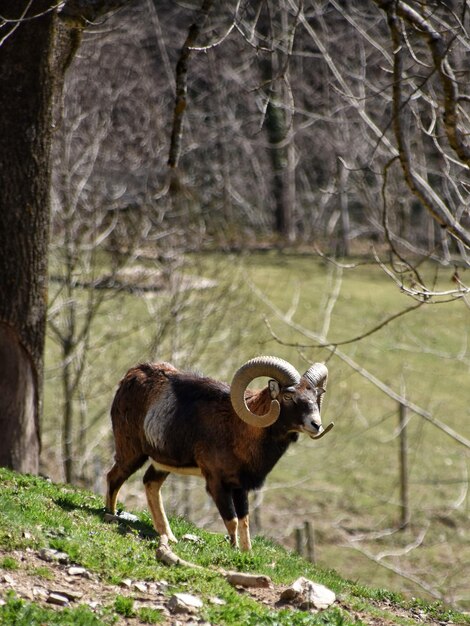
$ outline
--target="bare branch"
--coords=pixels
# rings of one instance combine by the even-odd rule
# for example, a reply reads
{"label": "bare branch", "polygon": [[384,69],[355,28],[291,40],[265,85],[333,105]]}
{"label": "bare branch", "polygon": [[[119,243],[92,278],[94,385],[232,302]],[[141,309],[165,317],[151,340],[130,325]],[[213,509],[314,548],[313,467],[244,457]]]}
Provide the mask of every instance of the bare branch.
{"label": "bare branch", "polygon": [[204,0],[194,22],[190,27],[187,37],[182,47],[176,69],[176,89],[172,131],[168,164],[172,168],[177,168],[181,150],[182,127],[185,111],[187,104],[187,79],[189,60],[192,52],[199,36],[207,20],[210,11],[213,5],[214,0]]}
{"label": "bare branch", "polygon": [[[405,131],[402,125],[402,115],[404,104],[404,99],[402,93],[402,82],[404,74],[404,51],[406,43],[398,13],[410,21],[413,16],[413,26],[427,27],[427,35],[433,42],[440,37],[430,35],[434,31],[421,20],[418,22],[418,16],[406,10],[408,6],[401,2],[375,0],[377,5],[386,11],[394,49],[393,56],[394,60],[393,67],[394,74],[393,93],[393,124],[401,166],[408,186],[432,215],[436,221],[454,237],[463,243],[466,247],[470,247],[470,234],[455,218],[453,214],[437,194],[413,168],[409,145]],[[447,62],[443,68],[445,56],[442,41],[438,45],[433,43],[433,54],[436,60],[438,55],[442,55],[437,69],[442,81],[445,74],[444,90],[446,97],[446,101],[444,118],[449,137],[449,141],[454,149],[458,148],[458,154],[464,156],[464,164],[468,156],[462,147],[459,134],[457,130],[456,108],[457,104],[457,93],[454,79]]]}
{"label": "bare branch", "polygon": [[[410,306],[388,317],[378,324],[367,331],[354,337],[343,341],[333,342],[319,342],[311,344],[292,343],[281,341],[279,337],[275,335],[268,321],[265,318],[265,322],[270,331],[279,343],[287,346],[299,348],[330,348],[334,349],[340,346],[349,345],[360,341],[374,334],[395,320],[415,310],[424,304],[424,301],[421,301],[416,304]],[[331,301],[327,304],[333,303],[338,294],[333,294]],[[329,315],[331,315],[331,311],[328,305],[327,314],[327,320],[329,320]],[[324,324],[324,328],[329,326],[329,321]],[[323,333],[319,336],[325,336]]]}
{"label": "bare branch", "polygon": [[135,0],[66,0],[58,15],[69,25],[75,27],[84,27],[95,21],[99,18],[128,4],[135,3]]}
{"label": "bare branch", "polygon": [[[446,597],[427,583],[413,574],[406,572],[401,568],[395,566],[388,562],[384,561],[381,555],[377,556],[365,549],[356,545],[353,545],[348,542],[342,546],[351,548],[359,552],[373,562],[393,572],[401,577],[411,581],[423,589],[433,597],[440,600],[446,599]],[[410,544],[410,549],[417,547],[425,539],[421,532],[421,534],[414,543]]]}
{"label": "bare branch", "polygon": [[324,347],[354,370],[395,401],[402,404],[446,434],[455,441],[470,450],[470,440],[458,433],[449,426],[433,416],[432,414],[394,390],[356,362],[348,355],[340,350],[335,346],[325,342],[325,338],[314,332],[293,321],[288,319],[280,309],[264,294],[252,283],[249,284],[252,291],[276,316],[279,319],[287,325],[309,339],[317,343],[317,347]]}
{"label": "bare branch", "polygon": [[440,78],[444,94],[444,122],[450,146],[452,147],[463,163],[470,167],[470,151],[458,126],[458,102],[461,97],[458,88],[458,83],[448,59],[449,45],[445,43],[438,31],[421,15],[410,6],[400,1],[396,3],[398,15],[409,22],[418,32],[422,32],[426,37],[433,59],[435,68]]}
{"label": "bare branch", "polygon": [[407,287],[393,272],[391,272],[375,253],[375,259],[377,263],[381,268],[399,287],[402,292],[422,302],[429,302],[433,298],[439,298],[441,302],[447,302],[459,299],[465,299],[466,295],[470,292],[470,287],[465,286],[460,280],[458,276],[458,272],[454,272],[453,280],[458,286],[454,289],[447,290],[443,291],[429,290],[423,286],[415,283]]}
{"label": "bare branch", "polygon": [[229,26],[224,34],[220,36],[217,40],[210,43],[204,46],[191,46],[190,49],[192,51],[207,51],[220,45],[229,37],[233,30],[236,26],[238,21],[238,14],[241,2],[241,0],[238,0],[235,10],[233,20]]}

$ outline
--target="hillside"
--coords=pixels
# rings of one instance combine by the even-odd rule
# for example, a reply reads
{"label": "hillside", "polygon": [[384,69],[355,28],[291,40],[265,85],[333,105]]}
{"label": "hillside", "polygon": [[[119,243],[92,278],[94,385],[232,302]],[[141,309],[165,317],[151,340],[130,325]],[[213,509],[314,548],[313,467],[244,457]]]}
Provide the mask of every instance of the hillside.
{"label": "hillside", "polygon": [[[320,569],[263,538],[255,538],[253,553],[248,555],[233,551],[221,535],[201,531],[182,519],[173,520],[173,527],[180,540],[175,551],[184,559],[204,567],[196,570],[188,567],[163,565],[154,558],[158,540],[153,531],[149,517],[144,511],[136,520],[110,524],[105,522],[102,498],[95,495],[42,478],[18,475],[1,468],[0,520],[0,624],[26,626],[45,624],[92,626],[115,624],[219,624],[322,625],[470,624],[470,616],[457,613],[440,604],[428,604],[420,600],[406,601],[397,594],[382,590],[367,588],[342,579],[336,572]],[[336,592],[336,601],[330,608],[319,612],[279,603],[280,593],[301,575]],[[245,588],[230,585],[213,567],[267,575],[273,581],[269,588]],[[183,613],[178,607],[178,592],[195,596],[197,605],[191,613]]]}
{"label": "hillside", "polygon": [[[58,346],[52,329],[46,347],[46,380],[44,405],[42,471],[57,482],[65,480],[68,458],[72,459],[72,477],[66,481],[103,493],[105,473],[111,464],[113,446],[109,410],[118,381],[130,366],[143,360],[166,360],[178,367],[197,371],[227,382],[239,366],[254,355],[275,354],[303,371],[308,363],[327,362],[330,376],[322,412],[324,423],[336,422],[332,434],[317,442],[301,437],[272,471],[263,489],[252,498],[251,507],[255,528],[290,549],[296,545],[296,532],[309,522],[314,526],[315,560],[324,567],[336,569],[350,579],[415,596],[441,600],[461,610],[470,611],[470,539],[467,448],[409,409],[407,425],[410,523],[406,530],[400,530],[400,506],[399,407],[397,401],[371,382],[370,375],[470,441],[468,378],[470,359],[466,338],[469,324],[469,309],[461,302],[422,307],[356,343],[340,347],[348,362],[337,351],[318,347],[300,329],[322,333],[328,320],[328,338],[334,342],[347,341],[381,324],[387,316],[407,309],[410,300],[385,278],[380,267],[364,265],[338,274],[314,255],[270,252],[246,255],[189,254],[179,272],[217,282],[215,287],[203,290],[145,293],[74,290],[73,311],[77,312],[76,325],[70,325],[67,290],[57,293],[58,283],[51,285],[51,302],[63,301],[52,326],[62,328],[64,343]],[[169,512],[186,517],[202,528],[221,529],[218,514],[200,478],[171,476],[165,484],[163,496]],[[121,499],[131,511],[146,507],[141,475],[137,475],[122,487]],[[69,341],[75,342],[73,364],[86,362],[78,384],[67,369]],[[107,297],[97,314],[87,307],[96,295]],[[156,265],[142,258],[142,266],[155,275]],[[91,311],[95,317],[90,336],[85,330]],[[429,265],[420,269],[432,275],[436,267]],[[64,449],[64,441],[72,442],[71,452]],[[105,264],[96,270],[104,274],[109,268]],[[287,345],[274,341],[272,332]],[[449,284],[442,273],[442,288]],[[68,395],[62,391],[74,382]]]}

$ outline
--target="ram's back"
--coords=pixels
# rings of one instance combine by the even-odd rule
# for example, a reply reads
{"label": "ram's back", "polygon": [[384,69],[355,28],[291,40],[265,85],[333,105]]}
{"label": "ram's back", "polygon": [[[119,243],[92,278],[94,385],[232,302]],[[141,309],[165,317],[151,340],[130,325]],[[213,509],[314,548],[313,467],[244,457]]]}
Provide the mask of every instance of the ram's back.
{"label": "ram's back", "polygon": [[118,450],[128,445],[140,446],[142,453],[155,458],[177,460],[184,464],[193,462],[198,446],[215,447],[229,444],[228,439],[232,437],[228,425],[239,419],[234,415],[230,400],[230,391],[228,385],[200,375],[182,372],[167,363],[144,363],[131,368],[122,379],[115,395],[111,410],[111,417]]}

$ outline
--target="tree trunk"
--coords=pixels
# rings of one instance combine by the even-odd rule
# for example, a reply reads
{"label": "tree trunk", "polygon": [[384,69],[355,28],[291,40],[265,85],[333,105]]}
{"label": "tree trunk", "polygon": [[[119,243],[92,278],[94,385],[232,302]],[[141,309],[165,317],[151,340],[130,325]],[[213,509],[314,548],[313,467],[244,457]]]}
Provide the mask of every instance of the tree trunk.
{"label": "tree trunk", "polygon": [[269,148],[273,171],[273,187],[275,206],[275,231],[287,241],[293,241],[294,235],[292,215],[295,198],[295,184],[293,160],[288,158],[292,155],[292,146],[288,137],[288,131],[286,127],[284,111],[280,104],[273,100],[273,95],[267,106],[265,125],[268,135],[270,144]]}
{"label": "tree trunk", "polygon": [[38,469],[39,449],[39,433],[37,417],[38,392],[37,381],[31,357],[21,343],[16,330],[1,322],[0,330],[0,425],[2,436],[0,440],[0,464],[25,473],[37,473]]}
{"label": "tree trunk", "polygon": [[[49,234],[51,165],[50,152],[52,136],[54,103],[58,88],[62,86],[65,64],[63,60],[70,55],[70,33],[59,23],[55,10],[50,10],[51,0],[37,0],[33,3],[15,0],[0,0],[0,16],[13,20],[2,29],[3,42],[0,50],[0,328],[0,464],[21,472],[38,473],[40,438],[39,424],[41,409],[45,328],[47,304],[47,255]],[[26,5],[32,5],[23,17],[40,16],[21,21]]]}
{"label": "tree trunk", "polygon": [[[291,104],[286,99],[284,82],[275,78],[279,69],[284,63],[284,57],[274,50],[267,54],[260,56],[259,63],[262,79],[266,86],[267,95],[268,99],[264,124],[269,144],[269,152],[272,168],[272,184],[274,203],[274,230],[284,240],[290,242],[295,241],[295,234],[293,214],[296,196],[295,177],[295,148],[293,136],[287,122],[286,113]],[[269,42],[275,35],[276,25],[272,22],[272,18],[267,5],[260,13],[258,23],[258,29],[265,42]],[[287,38],[287,25],[283,23],[281,27]]]}

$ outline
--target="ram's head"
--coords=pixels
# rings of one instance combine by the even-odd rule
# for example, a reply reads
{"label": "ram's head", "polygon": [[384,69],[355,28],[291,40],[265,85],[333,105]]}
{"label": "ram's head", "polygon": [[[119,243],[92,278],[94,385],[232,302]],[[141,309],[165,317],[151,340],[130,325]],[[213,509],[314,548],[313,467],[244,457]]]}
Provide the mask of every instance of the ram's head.
{"label": "ram's head", "polygon": [[[233,408],[239,417],[248,424],[261,428],[265,428],[280,420],[288,431],[306,433],[312,438],[320,438],[332,429],[334,424],[330,423],[326,428],[322,427],[320,412],[323,396],[326,390],[328,375],[328,371],[325,365],[321,363],[315,363],[302,375],[288,362],[280,358],[263,356],[252,359],[239,368],[233,378],[231,386],[231,399]],[[245,394],[250,383],[257,377],[266,377],[270,378],[267,389],[253,397],[249,407]],[[264,398],[261,394],[269,394],[271,400],[269,408],[263,415],[256,414],[256,401],[262,402]]]}

